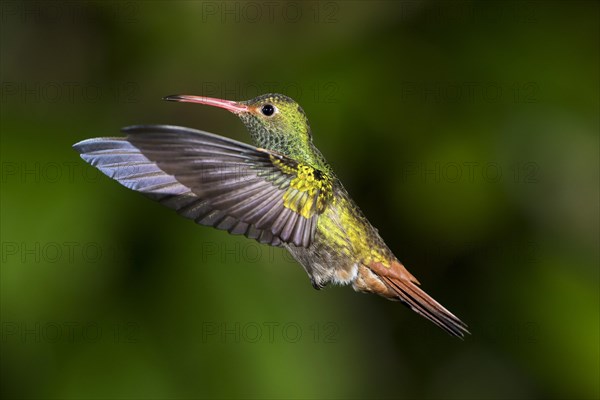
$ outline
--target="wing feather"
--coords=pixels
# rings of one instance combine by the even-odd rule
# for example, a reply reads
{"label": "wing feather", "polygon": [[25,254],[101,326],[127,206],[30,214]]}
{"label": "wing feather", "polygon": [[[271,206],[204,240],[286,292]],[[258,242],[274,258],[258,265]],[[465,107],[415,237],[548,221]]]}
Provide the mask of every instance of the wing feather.
{"label": "wing feather", "polygon": [[293,171],[299,164],[295,161],[280,154],[205,132],[175,126],[158,125],[154,126],[135,126],[124,128],[125,138],[98,138],[85,140],[74,145],[83,159],[111,178],[131,189],[142,193],[202,225],[207,225],[236,234],[240,234],[267,244],[279,245],[283,242],[308,247],[314,238],[319,211],[316,206],[319,190],[310,192],[292,184],[299,176]]}

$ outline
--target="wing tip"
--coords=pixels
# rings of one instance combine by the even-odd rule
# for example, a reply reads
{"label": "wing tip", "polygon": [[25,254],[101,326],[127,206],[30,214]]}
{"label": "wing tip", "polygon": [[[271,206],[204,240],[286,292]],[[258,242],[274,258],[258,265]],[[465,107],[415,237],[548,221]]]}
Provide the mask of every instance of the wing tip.
{"label": "wing tip", "polygon": [[91,153],[96,151],[113,149],[127,147],[131,147],[131,145],[125,138],[121,137],[99,137],[97,138],[91,138],[80,141],[72,145],[72,148],[83,156],[85,154]]}

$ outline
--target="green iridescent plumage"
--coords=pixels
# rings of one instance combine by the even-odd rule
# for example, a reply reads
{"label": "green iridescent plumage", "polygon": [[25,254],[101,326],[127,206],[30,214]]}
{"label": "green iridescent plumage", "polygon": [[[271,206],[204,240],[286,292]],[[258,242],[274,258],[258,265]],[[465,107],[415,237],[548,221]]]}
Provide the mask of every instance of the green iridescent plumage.
{"label": "green iridescent plumage", "polygon": [[224,108],[238,115],[247,127],[255,146],[208,133],[175,126],[136,126],[123,129],[126,138],[100,138],[86,140],[75,145],[82,158],[125,186],[142,193],[200,224],[247,236],[262,243],[285,247],[306,270],[315,288],[322,288],[329,283],[350,284],[358,291],[376,293],[389,299],[399,300],[453,335],[462,337],[468,330],[462,322],[418,287],[418,282],[396,258],[354,202],[312,141],[312,133],[305,113],[295,101],[280,94],[268,94],[245,102],[237,102],[193,96],[168,96],[167,100],[206,104]]}

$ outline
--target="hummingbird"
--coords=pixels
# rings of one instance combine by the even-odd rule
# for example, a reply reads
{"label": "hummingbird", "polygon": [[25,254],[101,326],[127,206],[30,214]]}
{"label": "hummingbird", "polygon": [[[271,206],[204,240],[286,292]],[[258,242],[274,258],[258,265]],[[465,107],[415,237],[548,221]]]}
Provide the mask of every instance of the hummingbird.
{"label": "hummingbird", "polygon": [[266,94],[246,101],[234,101],[191,95],[169,95],[163,100],[203,104],[228,110],[239,117],[249,132],[253,145],[203,131],[171,125],[141,125],[125,127],[121,130],[125,137],[103,137],[84,140],[73,146],[84,160],[124,186],[159,202],[201,225],[211,226],[235,235],[243,235],[260,243],[285,248],[306,271],[315,290],[330,284],[351,285],[355,291],[373,293],[388,299],[399,301],[452,335],[462,338],[468,333],[467,325],[422,290],[419,282],[394,255],[355,203],[319,150],[313,145],[312,134],[306,114],[297,102],[282,94]]}

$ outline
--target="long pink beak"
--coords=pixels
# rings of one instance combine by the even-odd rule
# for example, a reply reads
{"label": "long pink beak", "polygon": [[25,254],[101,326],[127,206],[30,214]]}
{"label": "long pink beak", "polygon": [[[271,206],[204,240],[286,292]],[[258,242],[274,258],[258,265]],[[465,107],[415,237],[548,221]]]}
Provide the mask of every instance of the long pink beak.
{"label": "long pink beak", "polygon": [[248,107],[245,105],[237,102],[226,100],[208,97],[197,96],[189,95],[171,95],[163,98],[164,100],[182,102],[186,102],[202,104],[222,108],[234,113],[239,113],[248,111]]}

